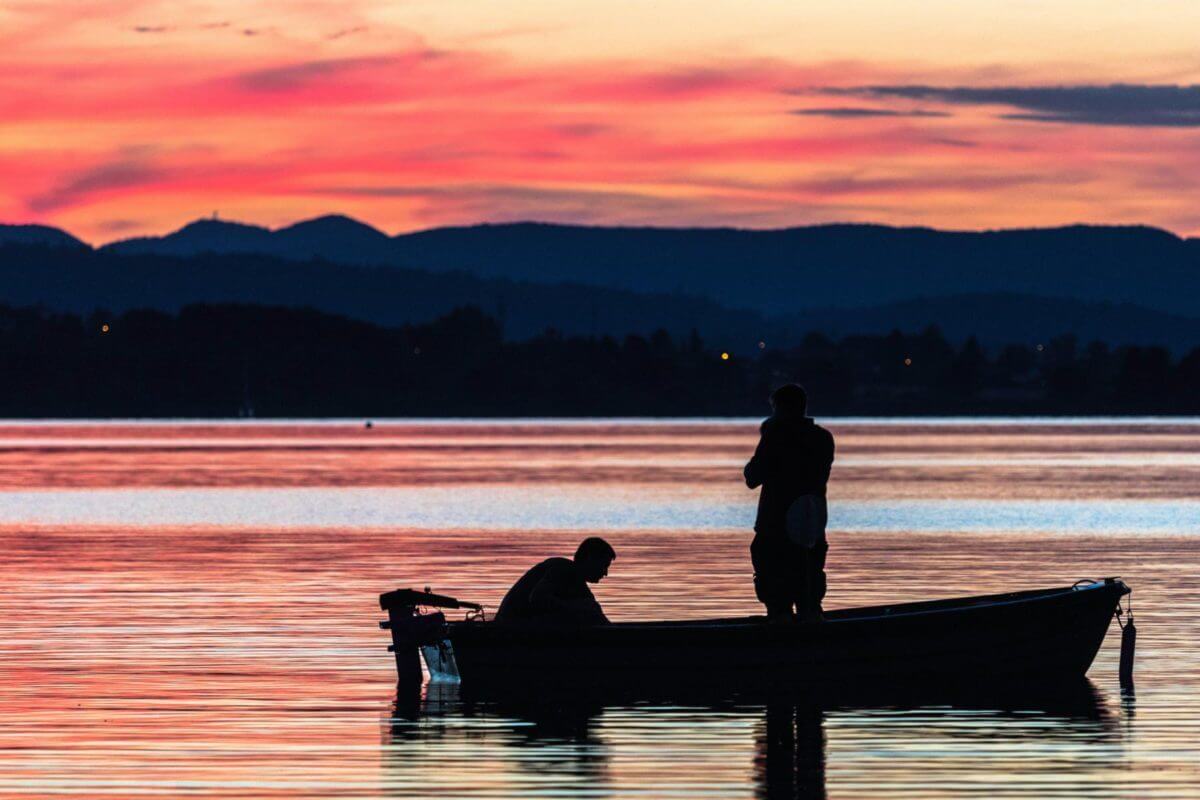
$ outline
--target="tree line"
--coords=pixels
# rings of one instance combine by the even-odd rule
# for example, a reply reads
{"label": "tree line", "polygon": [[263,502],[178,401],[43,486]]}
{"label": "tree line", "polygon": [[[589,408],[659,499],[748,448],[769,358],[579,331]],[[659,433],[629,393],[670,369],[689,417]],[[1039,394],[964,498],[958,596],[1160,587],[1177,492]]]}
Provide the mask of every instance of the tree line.
{"label": "tree line", "polygon": [[1200,412],[1200,346],[1177,360],[1165,348],[1083,344],[1068,335],[1034,346],[1017,344],[985,349],[972,337],[955,344],[933,326],[919,332],[833,338],[811,333],[797,346],[779,350],[764,342],[725,349],[694,334],[679,340],[662,330],[648,336],[565,336],[553,330],[515,342],[504,338],[500,322],[473,307],[461,308],[427,324],[387,327],[311,310],[243,305],[192,305],[174,314],[148,310],[78,315],[0,306],[0,416],[10,417],[455,416],[761,415],[771,388],[795,380],[809,388],[817,415],[1028,414],[1171,414]]}

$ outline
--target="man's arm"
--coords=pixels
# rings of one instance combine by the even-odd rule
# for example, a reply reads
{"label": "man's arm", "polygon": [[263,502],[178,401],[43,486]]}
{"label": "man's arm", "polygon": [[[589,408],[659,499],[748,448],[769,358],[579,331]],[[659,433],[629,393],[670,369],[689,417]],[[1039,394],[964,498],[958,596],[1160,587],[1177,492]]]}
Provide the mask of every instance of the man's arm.
{"label": "man's arm", "polygon": [[558,620],[574,622],[580,624],[605,624],[609,622],[598,603],[586,587],[581,590],[575,577],[567,572],[568,567],[547,570],[546,574],[531,591],[529,597],[531,606],[537,609],[539,613]]}
{"label": "man's arm", "polygon": [[577,620],[582,624],[610,624],[599,603],[592,597],[586,599],[586,602],[581,603],[578,609]]}

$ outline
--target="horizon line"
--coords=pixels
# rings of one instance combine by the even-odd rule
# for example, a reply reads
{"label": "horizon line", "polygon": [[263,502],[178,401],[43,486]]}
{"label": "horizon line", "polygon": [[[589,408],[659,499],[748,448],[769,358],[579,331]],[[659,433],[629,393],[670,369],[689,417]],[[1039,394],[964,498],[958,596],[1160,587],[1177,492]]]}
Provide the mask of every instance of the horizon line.
{"label": "horizon line", "polygon": [[408,229],[392,233],[363,220],[340,212],[331,212],[299,219],[276,227],[213,215],[196,217],[164,233],[139,235],[113,239],[97,244],[82,239],[66,228],[42,222],[14,222],[0,221],[0,226],[49,228],[68,235],[94,250],[124,242],[165,238],[198,223],[213,222],[259,229],[272,234],[303,224],[331,218],[341,218],[367,227],[390,239],[435,231],[458,230],[487,227],[512,227],[526,225],[565,228],[581,228],[601,230],[714,231],[752,232],[765,233],[834,227],[884,228],[902,231],[926,231],[949,234],[980,234],[1048,231],[1076,228],[1144,229],[1164,233],[1184,242],[1199,238],[1147,223],[1100,223],[1079,221],[1040,226],[990,227],[973,229],[963,228],[941,228],[929,225],[899,225],[882,222],[844,221],[817,222],[800,225],[762,227],[727,225],[596,224],[528,219],[501,221],[483,221]]}

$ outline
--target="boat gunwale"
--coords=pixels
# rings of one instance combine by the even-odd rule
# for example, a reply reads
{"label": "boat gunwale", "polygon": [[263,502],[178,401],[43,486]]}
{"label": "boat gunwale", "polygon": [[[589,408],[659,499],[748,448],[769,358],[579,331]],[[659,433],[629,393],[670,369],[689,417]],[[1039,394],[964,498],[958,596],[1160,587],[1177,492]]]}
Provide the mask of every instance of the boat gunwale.
{"label": "boat gunwale", "polygon": [[[1008,607],[1053,600],[1062,600],[1084,592],[1107,589],[1118,592],[1118,597],[1131,593],[1130,588],[1119,579],[1102,579],[1087,584],[995,594],[922,601],[892,605],[869,606],[829,611],[821,622],[804,622],[791,626],[778,626],[781,630],[856,623],[916,618]],[[580,627],[559,625],[498,623],[467,620],[448,623],[450,634],[464,630],[479,631],[486,630],[490,633],[551,634],[590,632],[651,630],[664,631],[714,629],[722,631],[765,628],[766,617],[760,616],[682,620],[613,622],[606,625]]]}

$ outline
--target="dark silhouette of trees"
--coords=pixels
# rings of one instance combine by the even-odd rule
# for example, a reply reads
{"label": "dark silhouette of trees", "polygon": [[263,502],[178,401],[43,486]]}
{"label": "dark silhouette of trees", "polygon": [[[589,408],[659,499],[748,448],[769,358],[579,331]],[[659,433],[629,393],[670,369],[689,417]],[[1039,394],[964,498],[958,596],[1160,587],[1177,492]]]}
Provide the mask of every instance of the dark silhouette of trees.
{"label": "dark silhouette of trees", "polygon": [[140,309],[117,314],[100,309],[84,316],[27,308],[0,308],[0,415],[11,417],[236,416],[336,416],[761,415],[771,387],[797,380],[808,386],[816,414],[1100,414],[1200,412],[1200,347],[1176,361],[1161,347],[1085,345],[1066,335],[1036,347],[1014,344],[990,351],[972,337],[955,346],[934,326],[914,334],[858,335],[835,340],[815,332],[790,349],[750,346],[746,351],[722,354],[693,333],[679,341],[662,329],[645,336],[568,336],[552,329],[519,341],[505,340],[498,320],[473,307],[459,308],[427,324],[388,327],[306,309],[239,305],[191,305],[174,314]]}

